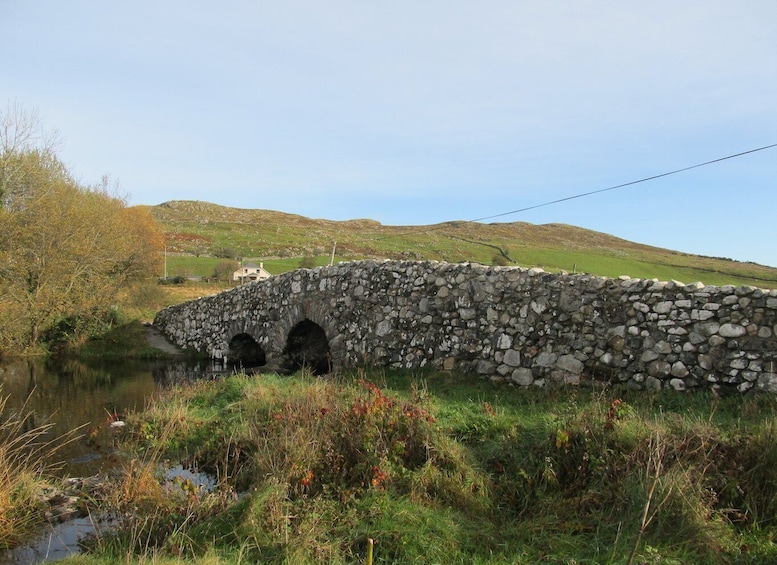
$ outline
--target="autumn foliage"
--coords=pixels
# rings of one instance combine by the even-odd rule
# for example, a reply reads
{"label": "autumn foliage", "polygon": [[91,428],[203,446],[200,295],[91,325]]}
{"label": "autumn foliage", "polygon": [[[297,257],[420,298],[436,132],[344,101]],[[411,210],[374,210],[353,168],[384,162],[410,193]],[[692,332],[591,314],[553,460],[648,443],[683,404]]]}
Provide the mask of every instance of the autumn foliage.
{"label": "autumn foliage", "polygon": [[[127,207],[124,199],[112,193],[107,176],[94,186],[85,186],[76,181],[50,148],[38,146],[33,140],[22,143],[10,139],[6,129],[0,144],[0,349],[17,351],[37,348],[47,332],[57,331],[67,341],[87,331],[97,321],[109,318],[118,293],[132,281],[157,272],[163,241],[155,221],[146,211]],[[22,131],[16,137],[25,137]]]}

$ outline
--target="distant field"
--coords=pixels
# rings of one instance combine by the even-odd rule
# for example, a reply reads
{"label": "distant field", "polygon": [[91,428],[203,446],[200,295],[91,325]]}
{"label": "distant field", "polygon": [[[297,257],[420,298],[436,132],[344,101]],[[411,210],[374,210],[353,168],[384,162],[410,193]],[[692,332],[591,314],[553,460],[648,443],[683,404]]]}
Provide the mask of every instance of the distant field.
{"label": "distant field", "polygon": [[[573,253],[547,249],[512,255],[517,265],[527,267],[540,267],[550,272],[588,273],[611,277],[626,275],[636,278],[656,278],[660,280],[679,280],[687,283],[699,281],[710,285],[743,284],[769,288],[777,288],[777,281],[735,275],[715,271],[682,266],[664,265],[629,259],[622,259],[598,255],[594,253]],[[212,278],[217,265],[229,260],[210,257],[177,256],[168,258],[168,276],[198,277],[204,279]],[[302,257],[263,260],[264,267],[272,274],[279,274],[299,268]],[[317,266],[328,265],[330,256],[319,256],[313,258]],[[355,257],[335,257],[335,262],[355,260]],[[237,268],[238,262],[232,261]]]}
{"label": "distant field", "polygon": [[[550,272],[567,271],[613,277],[624,275],[639,278],[701,282],[712,285],[749,285],[777,289],[777,268],[719,258],[705,257],[634,243],[605,234],[561,224],[535,225],[522,222],[490,224],[467,222],[452,222],[430,226],[384,226],[372,220],[328,221],[264,210],[248,210],[223,207],[203,202],[177,201],[148,208],[164,228],[168,247],[167,276],[212,278],[219,265],[223,273],[227,260],[217,256],[263,261],[265,268],[275,275],[298,268],[304,259],[314,259],[316,265],[329,264],[332,247],[336,246],[335,261],[366,259],[436,260],[454,262],[470,261],[485,264],[507,264],[528,267],[541,267]],[[232,265],[236,268],[238,264],[233,258]]]}

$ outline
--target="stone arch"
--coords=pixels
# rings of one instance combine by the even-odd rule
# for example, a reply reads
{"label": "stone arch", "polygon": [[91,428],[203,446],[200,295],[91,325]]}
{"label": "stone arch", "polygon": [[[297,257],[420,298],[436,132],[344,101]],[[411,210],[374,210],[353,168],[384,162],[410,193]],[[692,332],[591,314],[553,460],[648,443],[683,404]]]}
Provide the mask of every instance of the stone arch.
{"label": "stone arch", "polygon": [[306,368],[316,375],[323,375],[332,372],[332,358],[329,341],[325,331],[321,326],[307,318],[305,318],[293,326],[289,332],[282,354],[282,364],[284,369],[290,373]]}
{"label": "stone arch", "polygon": [[228,344],[229,348],[226,356],[228,365],[232,367],[244,369],[253,369],[266,365],[266,355],[264,350],[258,342],[248,333],[238,333],[232,337]]}

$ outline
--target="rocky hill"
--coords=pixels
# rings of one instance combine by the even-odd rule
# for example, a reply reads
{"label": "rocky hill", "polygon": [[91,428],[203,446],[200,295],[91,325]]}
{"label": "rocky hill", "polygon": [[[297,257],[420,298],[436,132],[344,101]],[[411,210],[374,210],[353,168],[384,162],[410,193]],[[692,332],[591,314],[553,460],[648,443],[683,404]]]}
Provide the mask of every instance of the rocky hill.
{"label": "rocky hill", "polygon": [[451,222],[425,226],[387,226],[370,219],[339,221],[316,219],[269,210],[232,208],[199,201],[173,201],[147,207],[164,228],[169,252],[199,256],[272,259],[284,258],[327,257],[335,246],[337,260],[370,258],[442,260],[452,262],[472,261],[487,264],[513,264],[609,276],[629,275],[633,277],[690,282],[702,281],[708,284],[746,284],[770,288],[777,288],[777,269],[756,264],[696,255],[634,243],[609,235],[569,225],[557,224],[536,225],[524,222],[498,223]]}

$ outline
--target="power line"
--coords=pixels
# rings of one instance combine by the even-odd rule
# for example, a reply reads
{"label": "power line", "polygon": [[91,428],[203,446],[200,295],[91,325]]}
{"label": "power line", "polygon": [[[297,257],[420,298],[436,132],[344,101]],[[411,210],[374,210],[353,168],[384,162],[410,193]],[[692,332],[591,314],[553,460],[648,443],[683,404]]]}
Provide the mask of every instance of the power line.
{"label": "power line", "polygon": [[[570,196],[526,207],[511,211],[470,220],[468,222],[477,222],[519,213],[567,201],[622,188],[642,183],[720,162],[765,150],[777,147],[777,143],[773,144],[718,158],[708,161],[668,172],[663,173],[606,188],[591,191]],[[451,223],[451,221],[436,224],[433,226],[425,226],[419,229],[407,231],[397,234],[387,235],[376,238],[376,240],[388,239],[393,237],[411,235],[419,233],[425,233],[441,229],[447,224]]]}
{"label": "power line", "polygon": [[622,188],[668,176],[731,159],[772,148],[777,147],[777,143],[766,146],[723,157],[664,173],[621,184],[614,186],[578,194],[539,204],[534,205],[511,211],[484,217],[475,219],[468,221],[476,222],[505,216],[523,212],[567,201]]}

